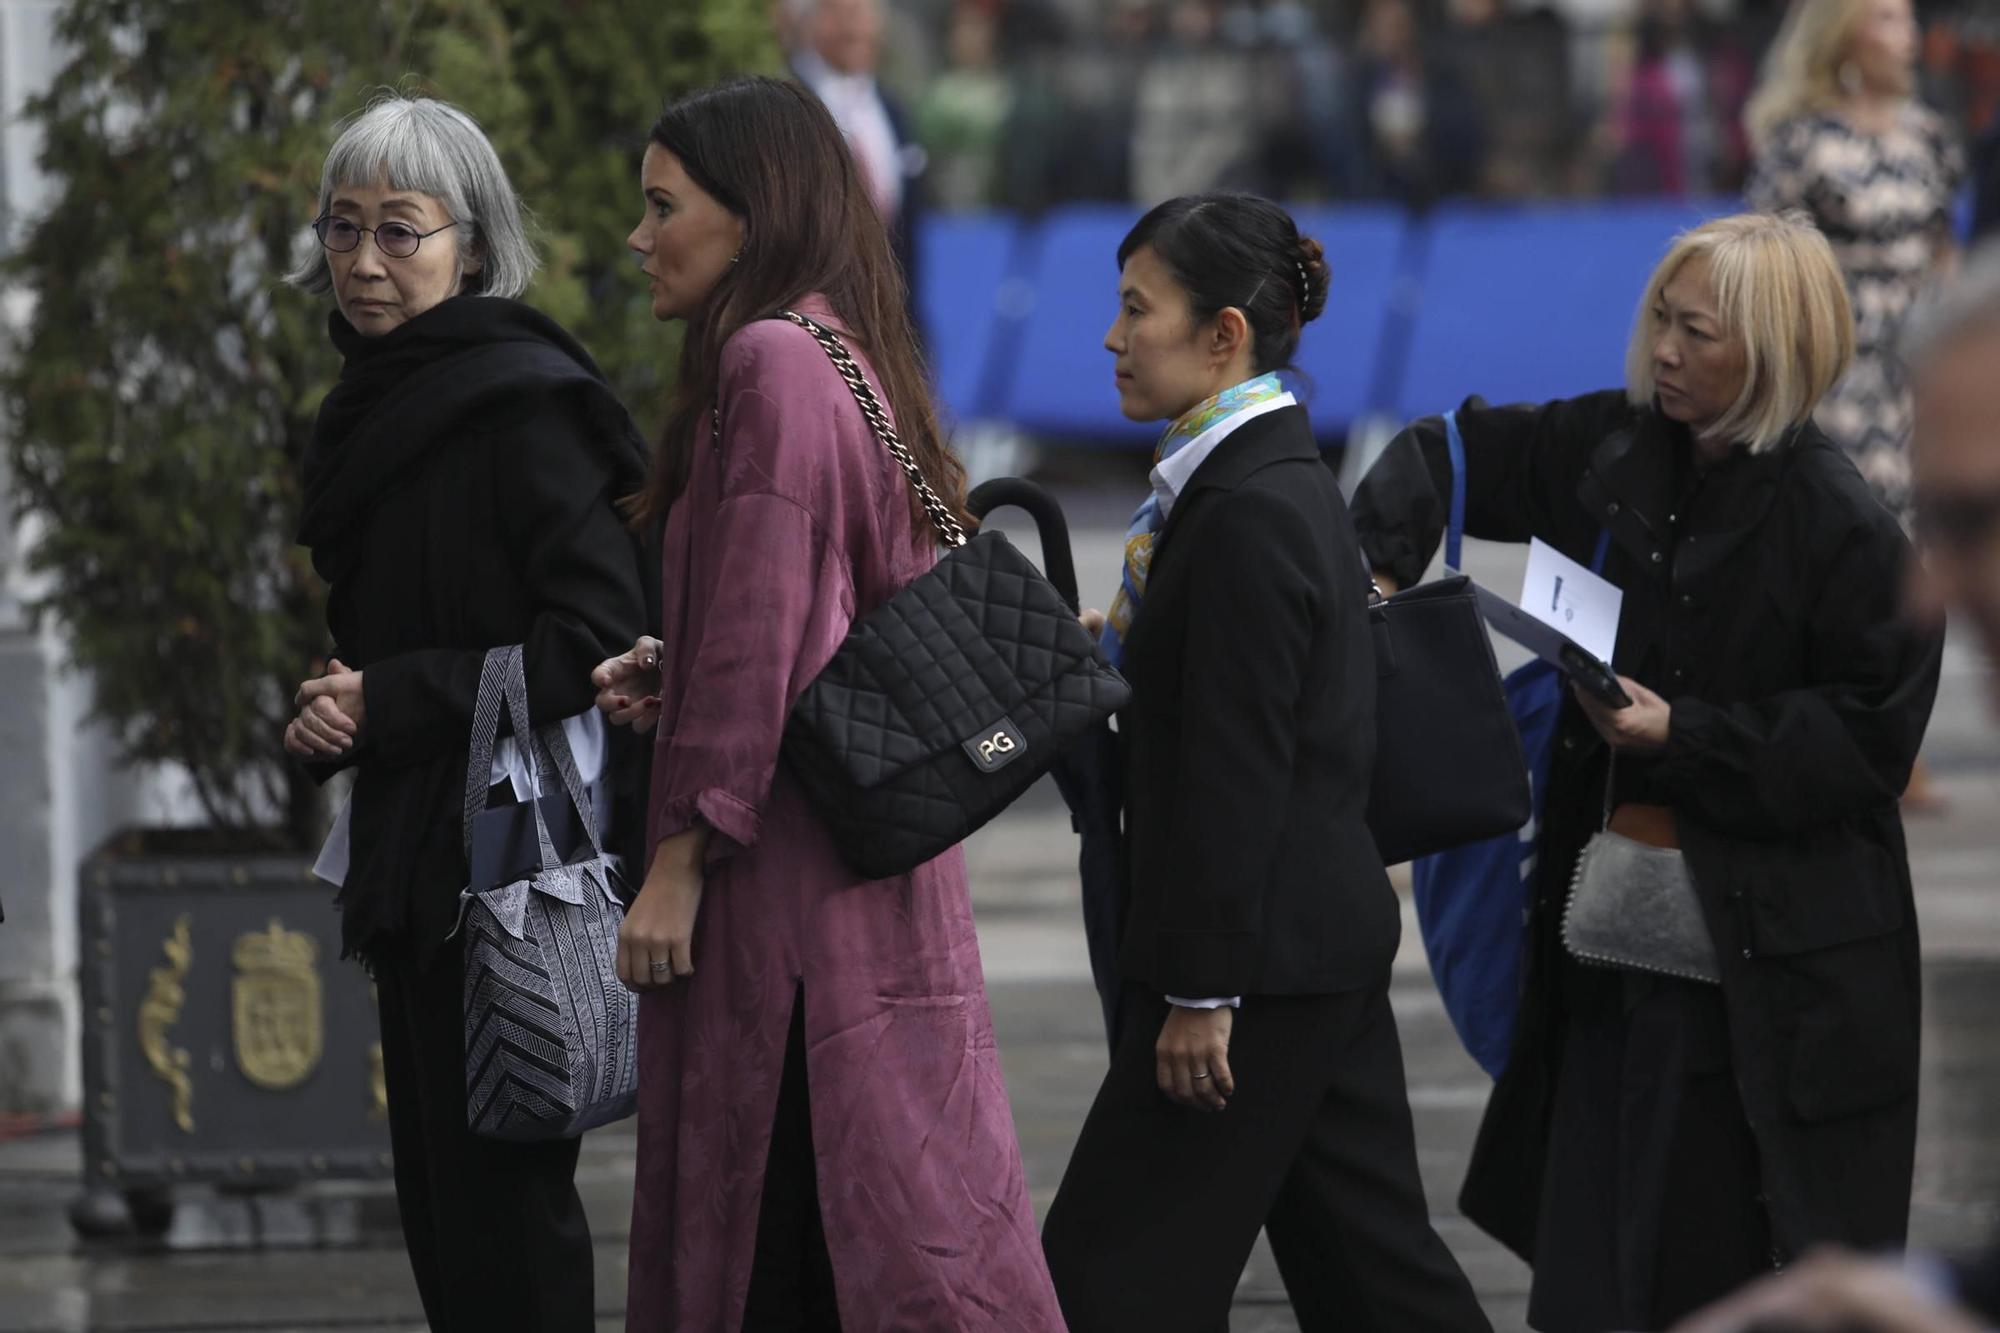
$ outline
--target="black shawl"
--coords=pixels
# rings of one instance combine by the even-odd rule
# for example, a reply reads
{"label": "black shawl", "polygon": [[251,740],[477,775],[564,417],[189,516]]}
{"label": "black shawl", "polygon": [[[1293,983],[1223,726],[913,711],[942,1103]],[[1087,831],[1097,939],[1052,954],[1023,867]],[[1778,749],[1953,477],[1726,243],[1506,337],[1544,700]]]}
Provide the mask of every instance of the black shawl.
{"label": "black shawl", "polygon": [[[348,950],[373,953],[384,937],[409,935],[424,953],[445,938],[464,879],[459,825],[467,739],[483,651],[506,642],[526,645],[531,705],[539,722],[590,707],[589,669],[605,656],[624,650],[657,613],[657,555],[649,562],[611,504],[643,482],[646,454],[638,432],[587,352],[556,323],[525,304],[498,298],[460,295],[378,337],[364,337],[336,312],[329,331],[346,364],[322,406],[303,467],[304,503],[299,538],[331,590],[327,619],[343,659],[366,672],[368,710],[359,744],[337,764],[308,766],[322,780],[340,767],[358,766],[347,878],[340,894]],[[614,737],[614,764],[631,769],[623,737]]]}
{"label": "black shawl", "polygon": [[400,483],[472,413],[507,397],[581,388],[599,430],[594,437],[614,447],[635,488],[646,472],[645,450],[627,414],[589,353],[555,321],[526,304],[500,297],[455,296],[380,336],[360,335],[338,310],[329,314],[329,335],[344,359],[343,371],[321,405],[303,467],[304,499],[298,542],[314,550],[315,569],[330,583],[337,576],[322,548],[333,548],[383,492]]}

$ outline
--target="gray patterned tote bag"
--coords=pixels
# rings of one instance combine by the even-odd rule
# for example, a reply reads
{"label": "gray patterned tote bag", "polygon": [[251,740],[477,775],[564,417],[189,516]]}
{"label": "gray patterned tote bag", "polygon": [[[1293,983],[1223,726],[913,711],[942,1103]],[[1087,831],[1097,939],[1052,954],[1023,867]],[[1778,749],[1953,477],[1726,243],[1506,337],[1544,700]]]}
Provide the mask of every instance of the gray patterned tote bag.
{"label": "gray patterned tote bag", "polygon": [[[474,852],[481,823],[532,819],[538,863],[500,884],[473,880],[462,895],[460,928],[463,938],[467,1124],[481,1136],[519,1142],[569,1137],[632,1114],[637,1098],[636,1035],[637,998],[615,975],[618,937],[625,910],[613,866],[603,849],[594,802],[583,784],[561,723],[530,729],[521,647],[493,648],[485,658],[472,732],[463,817],[468,865],[494,859]],[[503,706],[544,799],[488,812],[489,784]],[[587,848],[567,865],[557,851],[544,804],[562,801],[580,822]],[[552,791],[549,779],[560,778],[561,792]]]}

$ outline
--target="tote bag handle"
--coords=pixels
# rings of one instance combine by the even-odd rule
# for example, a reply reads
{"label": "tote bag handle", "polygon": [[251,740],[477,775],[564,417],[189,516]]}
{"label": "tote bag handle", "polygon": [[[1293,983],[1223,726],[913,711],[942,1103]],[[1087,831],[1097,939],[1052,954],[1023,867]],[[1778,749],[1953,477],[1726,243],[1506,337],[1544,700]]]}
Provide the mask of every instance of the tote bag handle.
{"label": "tote bag handle", "polygon": [[[1443,414],[1452,475],[1445,557],[1447,568],[1456,571],[1461,570],[1466,504],[1466,469],[1463,443],[1454,410]],[[1601,527],[1591,563],[1592,572],[1601,576],[1608,553],[1609,531]]]}

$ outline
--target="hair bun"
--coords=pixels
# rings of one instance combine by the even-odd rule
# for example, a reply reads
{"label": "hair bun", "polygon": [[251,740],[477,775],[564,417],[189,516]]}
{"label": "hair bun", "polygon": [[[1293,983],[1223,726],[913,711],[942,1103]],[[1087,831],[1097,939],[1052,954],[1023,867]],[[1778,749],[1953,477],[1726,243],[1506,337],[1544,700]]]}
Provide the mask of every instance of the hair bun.
{"label": "hair bun", "polygon": [[1301,234],[1298,240],[1296,259],[1301,286],[1300,314],[1301,324],[1310,323],[1321,315],[1325,307],[1330,284],[1330,271],[1320,242],[1312,237]]}

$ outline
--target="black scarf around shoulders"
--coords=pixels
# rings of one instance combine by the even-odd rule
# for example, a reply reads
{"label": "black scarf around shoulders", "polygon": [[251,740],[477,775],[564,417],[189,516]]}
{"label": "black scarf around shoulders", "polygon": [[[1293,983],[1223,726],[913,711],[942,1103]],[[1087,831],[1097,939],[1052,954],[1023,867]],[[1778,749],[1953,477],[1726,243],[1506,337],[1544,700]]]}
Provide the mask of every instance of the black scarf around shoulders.
{"label": "black scarf around shoulders", "polygon": [[589,353],[556,322],[528,305],[504,298],[466,295],[452,298],[377,337],[362,335],[336,310],[329,316],[329,333],[346,364],[322,403],[303,466],[303,512],[297,541],[312,549],[316,570],[331,583],[341,573],[343,540],[373,508],[376,500],[456,436],[467,416],[513,397],[574,391],[595,425],[591,435],[634,489],[645,477],[646,450],[634,424]]}

